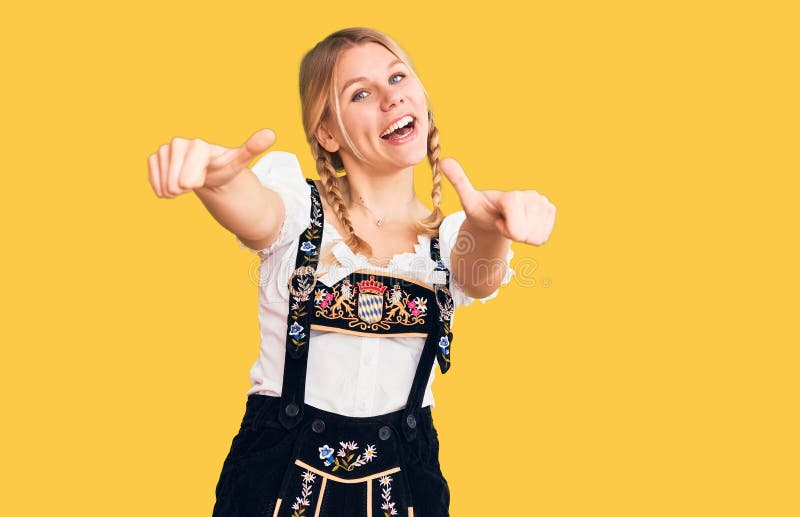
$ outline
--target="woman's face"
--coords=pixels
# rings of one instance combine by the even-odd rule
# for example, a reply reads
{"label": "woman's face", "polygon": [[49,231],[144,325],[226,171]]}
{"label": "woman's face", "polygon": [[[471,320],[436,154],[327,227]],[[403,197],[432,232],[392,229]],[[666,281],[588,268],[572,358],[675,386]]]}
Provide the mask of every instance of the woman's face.
{"label": "woman's face", "polygon": [[[349,48],[341,54],[336,65],[337,75],[336,93],[339,98],[342,121],[353,143],[373,169],[389,172],[407,168],[421,162],[427,155],[428,118],[424,92],[421,84],[402,61],[380,44],[370,42]],[[335,120],[330,120],[326,125],[339,147],[339,152],[346,169],[349,163],[355,163],[357,158],[348,148]],[[397,122],[404,127],[387,135],[393,129],[397,129]]]}

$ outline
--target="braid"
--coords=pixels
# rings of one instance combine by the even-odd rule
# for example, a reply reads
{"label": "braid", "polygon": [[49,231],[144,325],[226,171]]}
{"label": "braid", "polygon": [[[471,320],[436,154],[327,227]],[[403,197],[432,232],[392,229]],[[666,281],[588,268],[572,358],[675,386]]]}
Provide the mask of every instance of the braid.
{"label": "braid", "polygon": [[317,149],[316,165],[320,178],[325,190],[326,199],[343,227],[347,233],[345,241],[348,246],[357,253],[359,253],[369,256],[372,254],[371,246],[365,241],[356,235],[352,224],[349,217],[349,212],[342,198],[341,192],[337,183],[336,169],[334,167],[331,156],[317,141],[316,145]]}
{"label": "braid", "polygon": [[440,155],[439,134],[438,128],[435,125],[432,112],[428,111],[429,132],[428,133],[428,158],[432,171],[432,179],[433,187],[431,196],[434,208],[432,213],[418,224],[419,232],[431,237],[438,235],[438,229],[444,217],[440,207],[441,199],[441,173],[439,169],[439,159]]}

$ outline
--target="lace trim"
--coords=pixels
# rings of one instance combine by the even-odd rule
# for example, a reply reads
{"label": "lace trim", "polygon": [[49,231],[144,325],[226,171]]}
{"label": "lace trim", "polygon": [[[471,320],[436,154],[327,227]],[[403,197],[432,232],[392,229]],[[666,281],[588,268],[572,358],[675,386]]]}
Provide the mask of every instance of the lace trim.
{"label": "lace trim", "polygon": [[[365,267],[374,269],[389,270],[396,268],[407,270],[405,266],[408,265],[402,261],[410,257],[417,261],[419,256],[424,256],[428,258],[431,266],[435,268],[435,263],[430,260],[428,250],[430,238],[418,233],[413,252],[401,252],[392,256],[387,266],[378,266],[369,261],[369,258],[360,253],[355,253],[348,246],[346,251],[349,256],[356,259],[360,267]],[[343,237],[333,226],[326,222],[324,226],[324,231],[323,236],[333,234],[330,241],[344,241]]]}
{"label": "lace trim", "polygon": [[[414,277],[429,283],[429,276],[436,266],[435,262],[431,260],[428,251],[430,238],[420,233],[414,246],[415,252],[402,252],[394,255],[387,266],[382,267],[373,264],[362,254],[353,252],[350,248],[345,246],[349,260],[348,269],[354,270],[367,268],[388,271],[412,273]],[[500,291],[500,287],[507,285],[516,272],[510,265],[511,260],[514,256],[514,250],[510,248],[507,255],[507,271],[497,290],[483,298],[475,298],[467,296],[464,292],[462,286],[452,280],[452,294],[456,307],[468,305],[477,300],[484,304],[498,296]],[[258,254],[262,261],[268,257],[280,246],[285,243],[287,236],[287,219],[284,219],[279,235],[275,242],[269,246],[260,250],[255,250],[246,246],[236,237],[238,245],[250,252]],[[333,226],[325,222],[323,236],[328,242],[327,246],[338,241],[343,242],[342,236]],[[292,242],[299,240],[299,234]],[[446,260],[449,268],[449,256]]]}
{"label": "lace trim", "polygon": [[[373,265],[363,254],[355,253],[347,246],[345,252],[348,257],[348,268],[353,270],[367,268],[398,272],[408,272],[422,280],[429,282],[429,276],[436,267],[435,262],[431,260],[428,251],[430,238],[419,233],[414,252],[402,252],[393,256],[387,266],[383,267]],[[507,268],[506,273],[497,290],[483,298],[473,298],[466,295],[461,286],[454,281],[452,283],[452,294],[456,307],[469,305],[477,299],[483,304],[499,295],[500,288],[508,284],[516,273],[509,263],[514,256],[513,248],[509,247],[506,259]],[[340,233],[332,226],[326,222],[324,232],[336,240],[343,241]],[[449,269],[449,256],[446,260]]]}

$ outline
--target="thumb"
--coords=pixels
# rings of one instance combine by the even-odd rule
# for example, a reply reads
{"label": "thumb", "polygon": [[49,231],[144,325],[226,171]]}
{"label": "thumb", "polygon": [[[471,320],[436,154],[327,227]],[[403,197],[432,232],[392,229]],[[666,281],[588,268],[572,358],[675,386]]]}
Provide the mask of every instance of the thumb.
{"label": "thumb", "polygon": [[266,128],[257,131],[247,139],[247,141],[240,147],[228,149],[221,146],[212,146],[215,151],[221,151],[221,153],[213,158],[209,164],[211,168],[218,168],[227,166],[236,169],[240,168],[250,162],[254,157],[263,152],[274,144],[276,137],[274,131]]}
{"label": "thumb", "polygon": [[458,162],[454,158],[443,158],[439,163],[439,167],[444,174],[454,187],[461,201],[462,206],[466,207],[475,203],[480,196],[476,189],[472,185],[465,172]]}

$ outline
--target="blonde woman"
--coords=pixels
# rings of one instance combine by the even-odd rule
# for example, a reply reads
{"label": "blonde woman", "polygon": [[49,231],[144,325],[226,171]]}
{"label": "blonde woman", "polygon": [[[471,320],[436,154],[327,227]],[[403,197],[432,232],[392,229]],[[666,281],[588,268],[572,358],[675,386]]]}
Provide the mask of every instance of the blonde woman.
{"label": "blonde woman", "polygon": [[[260,354],[252,368],[243,421],[224,462],[217,488],[214,516],[447,516],[450,494],[438,460],[439,444],[431,413],[435,363],[444,374],[451,364],[453,310],[478,298],[486,302],[510,279],[511,240],[540,246],[550,237],[556,208],[536,191],[475,190],[455,159],[440,159],[439,139],[428,97],[405,52],[387,35],[368,28],[350,28],[329,35],[306,54],[300,66],[300,89],[304,127],[320,180],[306,179],[294,154],[276,151],[265,154],[250,170],[249,162],[272,145],[276,136],[269,130],[257,131],[242,147],[230,149],[199,140],[174,139],[149,158],[150,181],[158,197],[173,197],[193,190],[217,221],[261,258],[259,290]],[[427,157],[432,171],[431,212],[414,192],[413,167]],[[441,210],[441,172],[454,184],[464,210],[444,217]]]}

